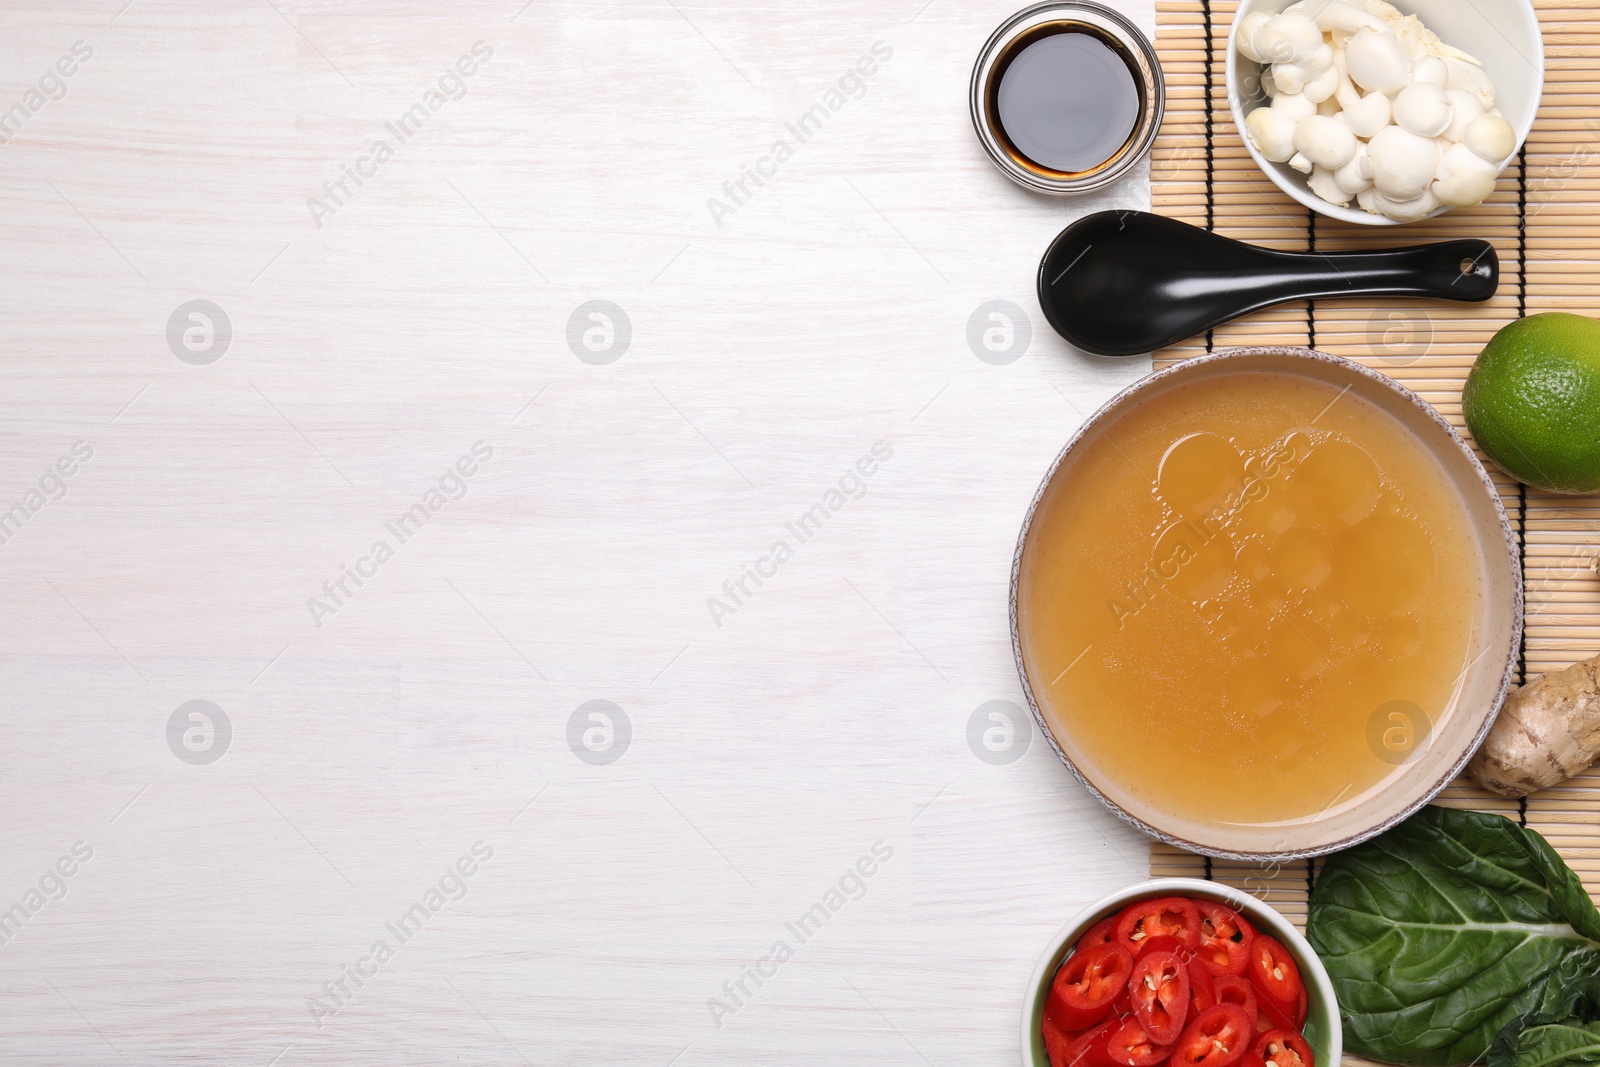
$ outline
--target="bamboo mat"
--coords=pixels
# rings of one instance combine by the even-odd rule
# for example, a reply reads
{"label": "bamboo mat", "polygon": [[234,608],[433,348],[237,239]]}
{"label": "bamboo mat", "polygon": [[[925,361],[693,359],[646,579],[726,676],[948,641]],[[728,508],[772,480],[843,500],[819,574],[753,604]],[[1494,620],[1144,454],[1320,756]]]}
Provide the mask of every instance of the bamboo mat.
{"label": "bamboo mat", "polygon": [[[1252,344],[1303,344],[1362,362],[1408,385],[1460,426],[1461,387],[1476,355],[1502,324],[1522,314],[1561,310],[1600,316],[1600,0],[1536,0],[1546,45],[1547,81],[1538,119],[1525,149],[1504,173],[1494,196],[1485,205],[1401,228],[1360,227],[1315,215],[1279,191],[1250,160],[1228,108],[1224,71],[1227,39],[1236,4],[1233,0],[1157,0],[1157,49],[1167,78],[1167,113],[1152,155],[1153,210],[1233,237],[1288,250],[1356,250],[1463,237],[1488,238],[1497,248],[1502,270],[1499,295],[1481,306],[1405,300],[1359,300],[1289,305],[1245,318],[1156,355],[1157,368],[1213,348]],[[1529,678],[1600,652],[1600,580],[1587,567],[1600,545],[1600,498],[1557,497],[1518,485],[1488,464],[1521,541],[1527,593],[1527,624],[1520,669]],[[1460,780],[1441,795],[1438,803],[1504,813],[1543,833],[1583,878],[1592,896],[1600,894],[1600,767],[1520,803],[1497,798]],[[1279,867],[1207,859],[1156,842],[1151,851],[1152,875],[1214,878],[1259,895],[1302,926],[1317,865],[1302,861]]]}

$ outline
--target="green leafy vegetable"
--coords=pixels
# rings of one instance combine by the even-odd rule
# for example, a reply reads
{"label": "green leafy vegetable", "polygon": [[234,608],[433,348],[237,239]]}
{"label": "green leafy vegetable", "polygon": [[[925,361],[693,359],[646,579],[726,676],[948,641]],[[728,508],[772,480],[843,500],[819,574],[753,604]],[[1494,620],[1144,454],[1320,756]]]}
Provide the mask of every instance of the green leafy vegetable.
{"label": "green leafy vegetable", "polygon": [[1579,880],[1541,836],[1497,815],[1428,807],[1402,825],[1330,859],[1312,895],[1307,933],[1332,978],[1343,1018],[1346,1047],[1352,1052],[1416,1067],[1468,1064],[1481,1059],[1504,1026],[1528,1014],[1550,1015],[1570,1007],[1573,990],[1600,974],[1600,916]]}
{"label": "green leafy vegetable", "polygon": [[1491,1052],[1490,1067],[1588,1067],[1600,1063],[1600,1021],[1586,1023],[1571,1019],[1536,1023],[1520,1028],[1514,1043],[1498,1056]]}
{"label": "green leafy vegetable", "polygon": [[1600,1064],[1600,982],[1591,981],[1585,986],[1570,987],[1563,1002],[1554,1014],[1533,1014],[1520,1017],[1507,1024],[1495,1041],[1488,1054],[1488,1067],[1593,1067]]}

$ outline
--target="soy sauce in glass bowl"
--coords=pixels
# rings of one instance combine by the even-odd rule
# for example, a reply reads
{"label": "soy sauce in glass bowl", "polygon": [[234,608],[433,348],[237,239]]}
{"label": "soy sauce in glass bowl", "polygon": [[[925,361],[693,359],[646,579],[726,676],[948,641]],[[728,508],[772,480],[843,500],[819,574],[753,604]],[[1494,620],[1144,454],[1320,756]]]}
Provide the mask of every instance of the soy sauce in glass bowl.
{"label": "soy sauce in glass bowl", "polygon": [[973,69],[970,104],[973,122],[981,143],[997,168],[1020,184],[1043,193],[1065,194],[1097,189],[1121,177],[1149,152],[1164,108],[1164,88],[1159,65],[1147,38],[1121,14],[1095,3],[1058,0],[1029,7],[1006,20],[987,41]]}

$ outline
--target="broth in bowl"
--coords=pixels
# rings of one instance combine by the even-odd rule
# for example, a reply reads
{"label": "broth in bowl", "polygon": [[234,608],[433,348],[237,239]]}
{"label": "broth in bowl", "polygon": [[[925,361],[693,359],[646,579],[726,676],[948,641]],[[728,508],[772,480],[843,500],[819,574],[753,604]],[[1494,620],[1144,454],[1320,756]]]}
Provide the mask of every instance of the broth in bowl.
{"label": "broth in bowl", "polygon": [[1017,640],[1034,701],[1050,732],[1083,777],[1133,817],[1159,827],[1285,828],[1358,807],[1407,771],[1441,732],[1452,733],[1465,683],[1483,653],[1484,561],[1471,516],[1435,455],[1390,413],[1349,387],[1304,374],[1238,368],[1156,392],[1099,424],[1076,444],[1041,496],[1018,563],[1016,601]]}

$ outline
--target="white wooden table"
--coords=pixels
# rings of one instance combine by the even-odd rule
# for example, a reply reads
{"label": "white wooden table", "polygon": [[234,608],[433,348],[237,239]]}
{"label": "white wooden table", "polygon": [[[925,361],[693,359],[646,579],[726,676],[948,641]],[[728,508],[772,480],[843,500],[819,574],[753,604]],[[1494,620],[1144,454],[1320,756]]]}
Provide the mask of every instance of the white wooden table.
{"label": "white wooden table", "polygon": [[[1031,293],[1045,243],[1078,212],[1147,202],[1143,178],[1086,201],[1054,202],[1016,190],[981,155],[966,118],[966,76],[978,45],[1019,0],[788,3],[234,0],[15,0],[0,17],[0,259],[8,305],[0,325],[0,694],[5,758],[1,807],[0,1060],[31,1065],[671,1064],[1015,1064],[1020,988],[1047,935],[1095,896],[1144,874],[1144,841],[1098,809],[1036,736],[1006,739],[988,701],[1022,702],[1006,631],[1006,582],[1017,527],[1042,470],[1078,421],[1149,363],[1084,358],[1047,330]],[[1026,308],[1009,341],[988,302]]]}

